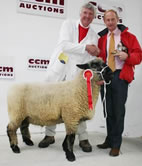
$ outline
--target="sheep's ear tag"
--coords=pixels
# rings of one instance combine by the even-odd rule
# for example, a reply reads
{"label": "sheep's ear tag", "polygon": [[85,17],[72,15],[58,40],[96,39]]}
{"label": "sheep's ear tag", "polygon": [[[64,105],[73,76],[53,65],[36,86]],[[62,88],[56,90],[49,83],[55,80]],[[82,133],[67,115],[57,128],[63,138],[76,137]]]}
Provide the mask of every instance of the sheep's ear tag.
{"label": "sheep's ear tag", "polygon": [[88,69],[84,71],[83,76],[87,83],[87,87],[88,97],[88,105],[90,110],[93,110],[93,105],[92,98],[92,94],[91,81],[92,77],[93,79],[93,74],[92,70]]}

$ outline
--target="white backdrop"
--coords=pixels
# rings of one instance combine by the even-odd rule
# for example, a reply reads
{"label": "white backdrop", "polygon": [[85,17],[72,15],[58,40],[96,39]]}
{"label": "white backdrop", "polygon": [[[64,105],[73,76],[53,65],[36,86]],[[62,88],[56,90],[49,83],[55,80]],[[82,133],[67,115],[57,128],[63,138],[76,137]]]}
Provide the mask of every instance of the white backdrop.
{"label": "white backdrop", "polygon": [[[6,134],[6,127],[8,123],[7,107],[6,102],[6,96],[8,87],[12,84],[16,82],[35,81],[44,80],[45,75],[45,71],[33,71],[27,69],[27,56],[36,57],[42,57],[48,59],[51,55],[57,42],[60,27],[64,19],[59,18],[55,18],[42,16],[33,15],[18,13],[16,8],[17,4],[17,0],[5,0],[0,2],[0,61],[5,57],[11,57],[14,62],[15,72],[15,79],[10,80],[6,79],[0,79],[0,135]],[[128,101],[126,107],[127,108],[126,115],[124,135],[133,137],[142,135],[142,106],[141,93],[142,77],[141,79],[142,71],[142,64],[136,67],[135,81],[130,85],[129,90],[129,94]],[[118,2],[124,5],[125,9],[125,16],[124,14],[125,25],[128,26],[130,31],[136,35],[141,45],[142,45],[142,22],[141,18],[142,12],[142,0],[113,0],[113,3]],[[93,120],[87,122],[88,126],[88,131],[93,131],[106,132],[105,125],[105,120],[103,116],[102,106],[99,98],[96,109],[96,115]],[[67,7],[67,18],[79,19],[79,12],[80,8],[84,1],[80,0],[68,0]],[[31,126],[31,132],[42,132],[45,130],[40,127]],[[94,24],[93,25],[97,33],[104,28],[104,25]],[[59,124],[57,130],[64,130],[64,126]]]}

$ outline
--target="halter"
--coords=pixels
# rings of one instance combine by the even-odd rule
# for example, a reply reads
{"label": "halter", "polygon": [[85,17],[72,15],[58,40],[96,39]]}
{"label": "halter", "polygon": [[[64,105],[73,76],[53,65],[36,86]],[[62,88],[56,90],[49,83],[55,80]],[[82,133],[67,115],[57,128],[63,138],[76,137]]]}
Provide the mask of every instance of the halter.
{"label": "halter", "polygon": [[104,95],[102,101],[102,102],[104,106],[104,117],[107,117],[106,106],[106,85],[109,85],[111,82],[111,80],[107,83],[104,78],[102,72],[103,74],[103,71],[109,66],[105,66],[101,71],[95,71],[95,73],[99,73],[104,81]]}
{"label": "halter", "polygon": [[102,72],[103,74],[103,71],[109,66],[105,66],[104,69],[103,67],[101,71],[94,71],[94,73],[99,73],[104,81],[105,86],[106,85],[109,85],[111,82],[111,80],[107,83],[104,78]]}

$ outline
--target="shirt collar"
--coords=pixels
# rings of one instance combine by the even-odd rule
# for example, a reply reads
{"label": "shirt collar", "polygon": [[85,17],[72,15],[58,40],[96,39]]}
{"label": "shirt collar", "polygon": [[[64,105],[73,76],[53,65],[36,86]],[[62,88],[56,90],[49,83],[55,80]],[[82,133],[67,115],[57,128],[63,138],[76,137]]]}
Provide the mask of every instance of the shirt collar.
{"label": "shirt collar", "polygon": [[[116,29],[113,31],[114,35],[119,35],[121,32],[118,28],[117,26]],[[109,31],[108,34],[108,36],[110,36],[112,32]]]}
{"label": "shirt collar", "polygon": [[84,27],[79,19],[78,21],[77,19],[76,27],[78,28],[79,23],[80,25],[80,26],[86,29],[87,29],[91,26],[89,25],[88,27]]}

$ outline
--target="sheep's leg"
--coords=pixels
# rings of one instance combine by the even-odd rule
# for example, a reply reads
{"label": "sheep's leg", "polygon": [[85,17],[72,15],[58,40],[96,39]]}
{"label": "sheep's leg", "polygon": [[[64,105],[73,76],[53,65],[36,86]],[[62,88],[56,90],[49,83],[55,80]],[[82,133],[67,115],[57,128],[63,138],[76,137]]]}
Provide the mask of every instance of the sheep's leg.
{"label": "sheep's leg", "polygon": [[7,129],[7,134],[9,138],[10,146],[13,151],[13,152],[18,153],[20,153],[20,148],[18,146],[17,134],[16,133],[18,127],[16,127],[16,124],[15,126],[12,122],[8,124]]}
{"label": "sheep's leg", "polygon": [[69,134],[71,135],[66,135],[66,136],[62,145],[64,152],[65,150],[66,158],[70,161],[75,161],[75,156],[73,152],[73,147],[75,139],[75,134]]}
{"label": "sheep's leg", "polygon": [[25,118],[22,122],[20,126],[20,130],[22,135],[23,141],[24,142],[28,145],[30,146],[34,145],[31,139],[30,140],[31,136],[30,138],[29,126],[29,122],[28,118],[29,117]]}

